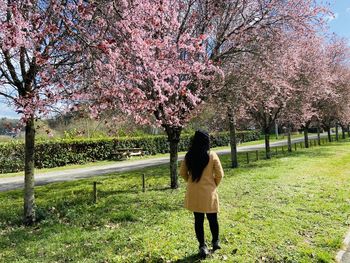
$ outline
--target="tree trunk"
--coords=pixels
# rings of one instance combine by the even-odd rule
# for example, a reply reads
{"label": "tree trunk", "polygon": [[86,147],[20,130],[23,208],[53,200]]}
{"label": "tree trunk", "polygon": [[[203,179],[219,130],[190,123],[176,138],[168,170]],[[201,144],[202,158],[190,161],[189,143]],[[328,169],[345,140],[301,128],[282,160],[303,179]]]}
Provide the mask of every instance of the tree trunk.
{"label": "tree trunk", "polygon": [[266,155],[266,159],[271,159],[271,155],[270,142],[270,136],[269,132],[265,132],[265,145]]}
{"label": "tree trunk", "polygon": [[318,123],[317,130],[317,136],[318,144],[320,147],[321,143],[320,128],[320,126]]}
{"label": "tree trunk", "polygon": [[338,123],[336,123],[335,127],[336,137],[336,141],[339,141],[339,136]]}
{"label": "tree trunk", "polygon": [[346,129],[344,125],[341,125],[342,131],[342,139],[345,139],[346,137],[346,132],[345,134],[346,130]]}
{"label": "tree trunk", "polygon": [[348,125],[347,128],[348,137],[350,137],[350,125]]}
{"label": "tree trunk", "polygon": [[305,148],[309,148],[309,144],[308,133],[308,127],[306,127],[308,126],[304,127],[304,142]]}
{"label": "tree trunk", "polygon": [[288,136],[288,152],[292,152],[292,148],[291,133],[291,129],[289,125],[288,126],[287,130]]}
{"label": "tree trunk", "polygon": [[167,125],[166,130],[168,136],[168,140],[170,145],[170,187],[173,189],[177,189],[179,185],[178,184],[178,175],[177,171],[178,165],[178,146],[180,139],[181,131],[181,127],[176,127],[168,126]]}
{"label": "tree trunk", "polygon": [[236,168],[238,167],[237,148],[236,132],[235,117],[232,109],[230,107],[228,110],[229,125],[230,131],[230,139],[231,157],[231,166],[232,168]]}
{"label": "tree trunk", "polygon": [[278,141],[279,137],[278,124],[276,120],[275,123],[275,130],[276,138]]}
{"label": "tree trunk", "polygon": [[34,184],[34,169],[35,135],[34,118],[33,116],[26,122],[25,133],[25,167],[24,190],[24,216],[23,221],[25,225],[32,225],[35,221],[35,207]]}
{"label": "tree trunk", "polygon": [[331,133],[330,127],[327,127],[328,141],[331,142],[332,142]]}

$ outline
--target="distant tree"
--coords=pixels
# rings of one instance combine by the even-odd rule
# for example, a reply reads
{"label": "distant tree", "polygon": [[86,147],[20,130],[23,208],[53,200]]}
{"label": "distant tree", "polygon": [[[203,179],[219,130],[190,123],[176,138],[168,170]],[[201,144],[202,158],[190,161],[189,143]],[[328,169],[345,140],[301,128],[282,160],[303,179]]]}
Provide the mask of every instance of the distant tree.
{"label": "distant tree", "polygon": [[16,119],[2,118],[0,120],[0,135],[4,135],[15,134],[14,131],[18,126],[19,124],[19,120]]}

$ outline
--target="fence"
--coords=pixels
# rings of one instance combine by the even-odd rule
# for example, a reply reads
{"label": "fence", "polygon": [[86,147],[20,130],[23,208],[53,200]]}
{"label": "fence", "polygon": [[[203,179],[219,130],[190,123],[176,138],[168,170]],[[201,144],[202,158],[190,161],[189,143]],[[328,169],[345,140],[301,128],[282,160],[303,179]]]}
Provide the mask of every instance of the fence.
{"label": "fence", "polygon": [[[266,158],[266,153],[265,149],[266,148],[262,149],[256,150],[258,149],[243,151],[238,153],[237,158],[238,156],[238,162],[241,163],[245,163],[249,164],[253,161],[259,161],[257,160]],[[336,142],[336,135],[332,134],[331,137],[331,142],[329,142],[328,137],[321,137],[320,140],[320,145],[317,138],[313,138],[308,140],[309,142],[309,148],[320,146],[334,142]],[[284,155],[288,153],[288,146],[287,144],[285,145],[270,145],[271,157],[276,156],[282,154]],[[303,141],[292,141],[291,150],[291,151],[295,151],[306,148],[305,147],[305,142]],[[340,135],[337,141],[343,141],[344,139],[342,139]],[[345,139],[350,138],[346,136]]]}

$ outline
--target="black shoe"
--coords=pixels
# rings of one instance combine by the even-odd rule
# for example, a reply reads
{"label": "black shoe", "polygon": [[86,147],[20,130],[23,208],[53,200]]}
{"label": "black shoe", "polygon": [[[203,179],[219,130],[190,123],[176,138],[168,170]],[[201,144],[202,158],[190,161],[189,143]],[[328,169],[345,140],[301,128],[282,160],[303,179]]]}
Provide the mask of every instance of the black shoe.
{"label": "black shoe", "polygon": [[202,245],[204,246],[200,246],[199,249],[199,253],[200,257],[205,259],[209,254],[209,251],[206,245]]}
{"label": "black shoe", "polygon": [[219,241],[214,241],[216,242],[212,242],[213,251],[220,249],[221,249],[221,247],[219,243]]}

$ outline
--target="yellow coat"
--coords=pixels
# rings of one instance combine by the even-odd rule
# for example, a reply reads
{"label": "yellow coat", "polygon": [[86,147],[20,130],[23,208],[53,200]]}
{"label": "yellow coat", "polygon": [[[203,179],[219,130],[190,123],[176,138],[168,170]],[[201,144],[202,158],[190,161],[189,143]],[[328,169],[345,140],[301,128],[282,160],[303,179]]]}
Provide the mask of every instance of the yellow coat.
{"label": "yellow coat", "polygon": [[182,161],[180,168],[180,174],[184,179],[187,183],[187,187],[185,199],[185,207],[189,210],[194,212],[209,213],[217,213],[219,210],[219,200],[217,192],[217,187],[221,180],[224,175],[223,169],[219,158],[215,152],[210,152],[209,156],[210,156],[208,164],[203,171],[201,178],[199,182],[193,182],[190,172],[188,170],[185,160]]}

